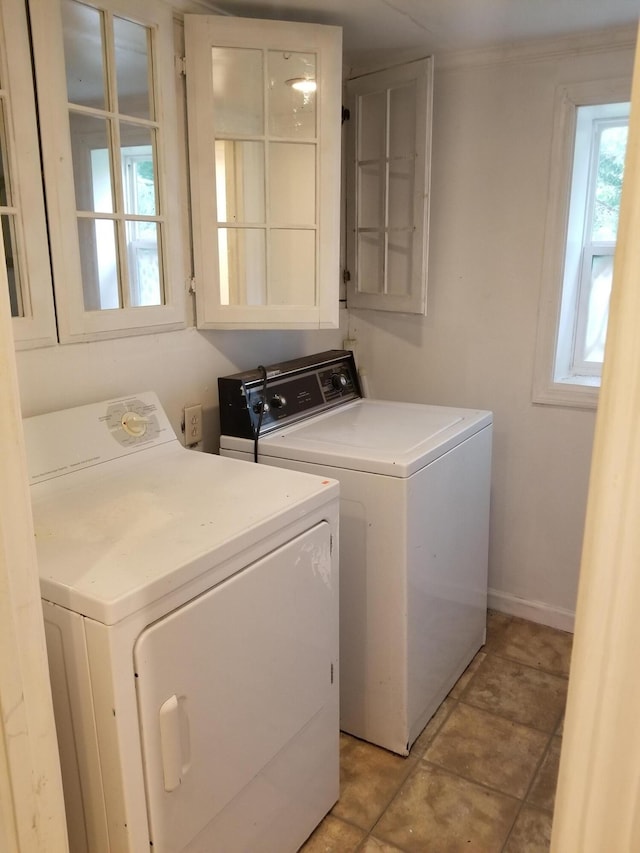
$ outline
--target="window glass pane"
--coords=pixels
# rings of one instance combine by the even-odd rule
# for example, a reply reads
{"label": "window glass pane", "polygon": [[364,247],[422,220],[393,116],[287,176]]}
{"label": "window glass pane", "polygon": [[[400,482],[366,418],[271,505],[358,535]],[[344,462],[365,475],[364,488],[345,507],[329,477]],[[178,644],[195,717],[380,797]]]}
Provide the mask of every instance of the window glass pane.
{"label": "window glass pane", "polygon": [[386,117],[387,105],[386,90],[362,95],[359,99],[358,156],[358,160],[368,160],[386,158]]}
{"label": "window glass pane", "polygon": [[386,140],[387,92],[381,91],[360,96],[358,113],[360,124],[358,128],[358,160],[376,160],[386,157],[387,149]]}
{"label": "window glass pane", "polygon": [[584,353],[584,360],[590,362],[603,362],[609,311],[609,305],[613,273],[614,255],[593,255],[591,267],[591,276],[588,306],[588,314]]}
{"label": "window glass pane", "polygon": [[216,196],[218,222],[249,223],[264,223],[265,216],[264,144],[260,142],[225,140],[215,140]]}
{"label": "window glass pane", "polygon": [[104,61],[104,46],[102,28],[102,12],[74,0],[62,0],[61,7],[63,30],[68,102],[100,109],[105,108]]}
{"label": "window glass pane", "polygon": [[85,310],[115,309],[122,307],[120,293],[114,221],[86,218],[80,218],[78,222],[78,230]]}
{"label": "window glass pane", "polygon": [[412,80],[409,84],[389,90],[389,157],[413,157],[415,150],[415,131],[416,117],[415,113],[416,95],[416,82]]}
{"label": "window glass pane", "polygon": [[269,131],[272,136],[312,139],[316,134],[316,54],[278,51],[269,51],[268,58],[269,104]]}
{"label": "window glass pane", "polygon": [[414,231],[391,231],[388,237],[387,260],[387,292],[392,295],[401,296],[408,294],[411,289],[412,263],[412,255]]}
{"label": "window glass pane", "polygon": [[380,161],[360,166],[358,170],[358,202],[357,211],[359,228],[385,228],[385,195],[386,169],[384,161]]}
{"label": "window glass pane", "polygon": [[12,195],[10,179],[9,158],[9,154],[5,120],[5,104],[4,100],[0,98],[0,207],[12,206]]}
{"label": "window glass pane", "polygon": [[243,134],[260,135],[264,134],[264,110],[263,51],[254,49],[213,47],[212,52],[212,74],[215,129],[217,133],[236,135]]}
{"label": "window glass pane", "polygon": [[[25,312],[18,260],[17,220],[15,215],[8,213],[0,216],[8,282],[11,316],[24,316]],[[0,97],[0,208],[11,207],[14,203],[11,186],[10,177],[8,144],[5,121],[5,101]]]}
{"label": "window glass pane", "polygon": [[269,295],[268,304],[273,305],[294,305],[313,306],[315,302],[315,243],[316,235],[315,231],[280,229],[270,232],[271,246],[269,276]]}
{"label": "window glass pane", "polygon": [[233,229],[219,228],[218,233],[220,295],[222,305],[265,305],[267,300],[266,279],[266,264],[265,231],[261,229]]}
{"label": "window glass pane", "polygon": [[377,294],[384,292],[384,271],[385,237],[384,232],[370,232],[358,234],[357,274],[358,292]]}
{"label": "window glass pane", "polygon": [[413,224],[414,174],[414,159],[410,160],[392,160],[389,165],[389,183],[388,192],[389,196],[388,207],[388,223],[391,228],[411,228]]}
{"label": "window glass pane", "polygon": [[131,305],[137,307],[163,304],[161,267],[160,256],[158,249],[158,225],[154,222],[127,221],[126,229],[130,294],[129,301]]}
{"label": "window glass pane", "polygon": [[15,216],[3,215],[0,216],[9,289],[9,297],[12,317],[20,317],[25,315],[22,299],[22,293],[17,256],[16,221]]}
{"label": "window glass pane", "polygon": [[311,144],[273,143],[269,147],[270,211],[270,224],[275,225],[315,225],[316,219],[315,170],[316,146]]}
{"label": "window glass pane", "polygon": [[624,171],[624,163],[628,131],[628,126],[605,127],[600,136],[595,194],[595,203],[592,228],[592,241],[616,241],[617,234],[620,200]]}
{"label": "window glass pane", "polygon": [[114,26],[115,64],[119,113],[147,119],[154,118],[151,112],[152,106],[149,90],[149,49],[148,28],[115,16]]}
{"label": "window glass pane", "polygon": [[124,210],[126,214],[153,216],[157,215],[156,180],[156,173],[154,161],[154,134],[147,128],[121,122],[120,129],[122,177],[123,183]]}
{"label": "window glass pane", "polygon": [[107,120],[71,111],[70,116],[70,128],[76,203],[77,210],[107,213],[113,212],[112,174],[110,160],[109,126]]}

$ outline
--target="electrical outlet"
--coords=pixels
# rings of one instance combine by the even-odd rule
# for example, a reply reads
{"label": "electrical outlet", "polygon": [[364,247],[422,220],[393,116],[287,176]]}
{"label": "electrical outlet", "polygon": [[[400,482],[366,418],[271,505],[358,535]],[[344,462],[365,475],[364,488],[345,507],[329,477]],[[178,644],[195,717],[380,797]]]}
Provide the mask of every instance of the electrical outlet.
{"label": "electrical outlet", "polygon": [[185,445],[190,446],[199,443],[202,439],[202,408],[201,404],[189,406],[184,408],[184,421]]}

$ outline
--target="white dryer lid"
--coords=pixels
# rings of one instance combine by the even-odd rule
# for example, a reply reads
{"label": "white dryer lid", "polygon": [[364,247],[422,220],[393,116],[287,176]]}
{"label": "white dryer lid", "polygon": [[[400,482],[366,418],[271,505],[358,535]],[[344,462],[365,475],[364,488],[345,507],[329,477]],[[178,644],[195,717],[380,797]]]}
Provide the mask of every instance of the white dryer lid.
{"label": "white dryer lid", "polygon": [[32,503],[42,598],[106,624],[113,624],[208,572],[214,583],[224,579],[234,568],[233,561],[241,554],[243,559],[264,541],[298,519],[338,497],[338,485],[332,480],[187,450],[174,444],[31,487]]}
{"label": "white dryer lid", "polygon": [[[110,626],[207,572],[215,584],[237,569],[233,561],[246,559],[270,537],[338,496],[338,484],[328,479],[224,458],[186,449],[178,442],[155,394],[148,392],[127,398],[112,400],[24,420],[32,483],[31,495],[42,596],[49,601]],[[123,415],[134,413],[133,432],[143,425],[139,435],[131,435],[122,428]]]}
{"label": "white dryer lid", "polygon": [[[367,399],[359,400],[338,409],[272,433],[260,440],[260,455],[305,462],[325,464],[335,467],[399,477],[408,477],[492,422],[492,413],[486,411]],[[224,448],[239,449],[230,437],[224,437]]]}

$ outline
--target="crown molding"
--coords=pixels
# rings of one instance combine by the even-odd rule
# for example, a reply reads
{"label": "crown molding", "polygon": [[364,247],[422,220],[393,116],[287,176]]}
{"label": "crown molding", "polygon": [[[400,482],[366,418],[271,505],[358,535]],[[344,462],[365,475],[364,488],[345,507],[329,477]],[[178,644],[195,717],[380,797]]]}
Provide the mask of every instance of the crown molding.
{"label": "crown molding", "polygon": [[470,66],[496,65],[527,61],[532,62],[564,57],[572,55],[607,52],[613,50],[633,50],[636,44],[637,30],[636,26],[627,26],[554,38],[538,39],[493,46],[488,48],[460,51],[453,51],[435,55],[439,69],[463,68]]}
{"label": "crown molding", "polygon": [[[552,38],[537,39],[499,44],[483,48],[433,52],[437,71],[508,64],[519,62],[534,62],[576,55],[594,54],[619,50],[635,50],[637,30],[634,25]],[[428,52],[423,48],[401,51],[382,51],[361,56],[351,63],[346,77],[353,78],[425,57]]]}

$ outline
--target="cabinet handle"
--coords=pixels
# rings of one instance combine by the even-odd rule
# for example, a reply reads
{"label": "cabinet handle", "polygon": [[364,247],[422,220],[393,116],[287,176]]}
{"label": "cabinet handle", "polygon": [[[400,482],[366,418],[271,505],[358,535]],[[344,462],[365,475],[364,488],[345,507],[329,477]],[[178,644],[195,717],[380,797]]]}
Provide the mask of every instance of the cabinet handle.
{"label": "cabinet handle", "polygon": [[167,699],[160,707],[159,716],[160,739],[164,784],[164,788],[168,793],[179,787],[185,774],[189,768],[190,760],[189,751],[188,722],[184,705],[184,697],[179,698],[174,694]]}

